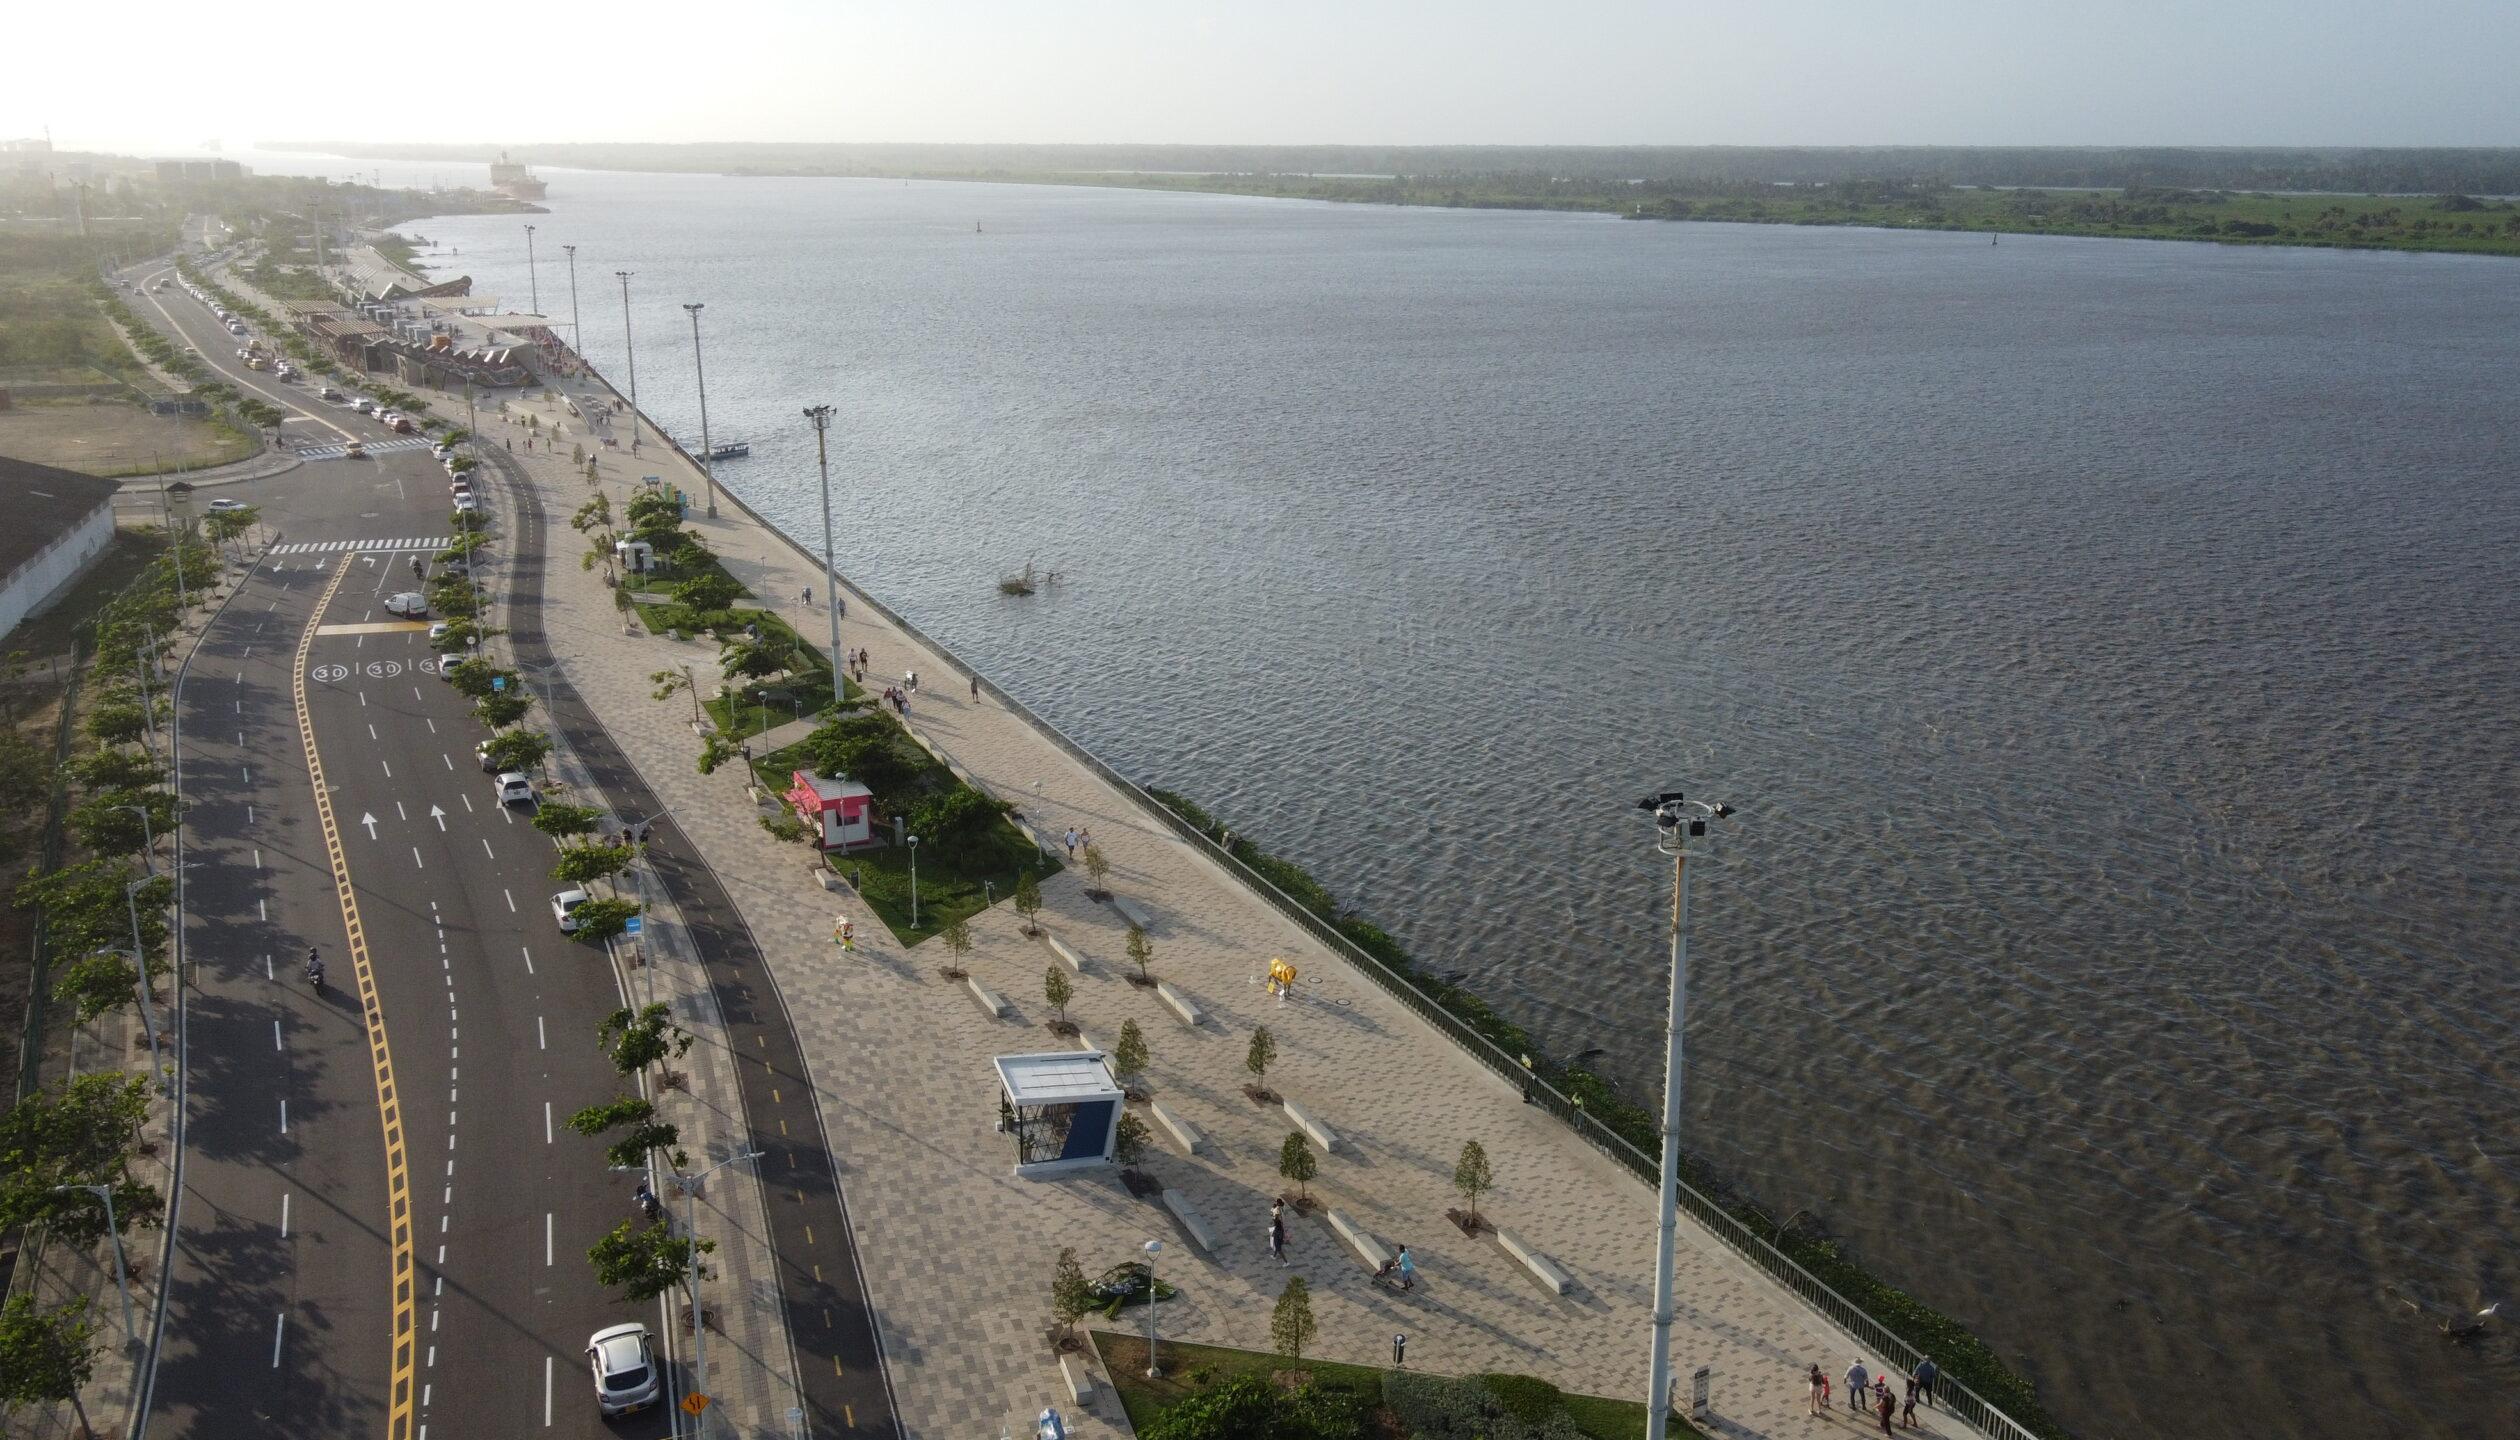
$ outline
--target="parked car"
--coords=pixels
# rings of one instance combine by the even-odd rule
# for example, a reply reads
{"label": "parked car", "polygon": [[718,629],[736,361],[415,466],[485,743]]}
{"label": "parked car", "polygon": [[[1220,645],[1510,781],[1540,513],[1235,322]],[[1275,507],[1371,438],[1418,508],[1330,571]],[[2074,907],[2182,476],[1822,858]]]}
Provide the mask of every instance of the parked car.
{"label": "parked car", "polygon": [[578,888],[553,894],[550,903],[559,929],[564,933],[572,933],[579,927],[575,912],[591,898],[586,891]]}
{"label": "parked car", "polygon": [[249,508],[244,502],[224,498],[210,501],[206,508],[211,513],[227,513],[245,510]]}
{"label": "parked car", "polygon": [[388,598],[385,607],[389,614],[410,618],[423,618],[428,614],[425,596],[417,592],[399,592]]}
{"label": "parked car", "polygon": [[452,503],[453,509],[457,514],[475,514],[481,512],[481,505],[477,498],[469,493],[462,493],[455,496]]}
{"label": "parked car", "polygon": [[485,740],[476,744],[475,749],[476,757],[482,771],[486,773],[495,773],[499,770],[497,764],[490,754],[492,742]]}
{"label": "parked car", "polygon": [[388,422],[389,428],[399,433],[407,435],[416,433],[417,427],[409,418],[397,414]]}
{"label": "parked car", "polygon": [[495,782],[500,803],[505,805],[534,803],[536,797],[531,777],[521,772],[508,771],[499,773]]}
{"label": "parked car", "polygon": [[587,1347],[600,1413],[607,1418],[626,1414],[656,1403],[661,1394],[661,1379],[647,1328],[640,1323],[626,1323],[595,1332]]}

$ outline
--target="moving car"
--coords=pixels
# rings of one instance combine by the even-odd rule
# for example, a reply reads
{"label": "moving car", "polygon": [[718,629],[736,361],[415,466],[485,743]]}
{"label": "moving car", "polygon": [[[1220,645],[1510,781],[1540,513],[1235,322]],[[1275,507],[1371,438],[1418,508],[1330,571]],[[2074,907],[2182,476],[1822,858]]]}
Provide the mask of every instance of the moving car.
{"label": "moving car", "polygon": [[211,513],[226,513],[245,510],[249,508],[244,502],[224,498],[210,501],[206,509]]}
{"label": "moving car", "polygon": [[368,453],[363,443],[353,439],[345,445],[344,452],[344,458],[355,459],[366,458]]}
{"label": "moving car", "polygon": [[421,618],[427,615],[426,597],[417,592],[398,592],[387,599],[385,607],[389,614],[409,618]]}
{"label": "moving car", "polygon": [[648,1330],[642,1324],[628,1323],[603,1329],[592,1336],[587,1349],[600,1413],[607,1418],[629,1413],[655,1403],[661,1395],[661,1381]]}
{"label": "moving car", "polygon": [[339,401],[343,399],[342,392],[335,387],[327,385],[320,388],[319,397],[328,401]]}
{"label": "moving car", "polygon": [[571,889],[551,896],[551,906],[558,928],[564,933],[573,933],[579,926],[574,913],[591,898],[583,889]]}
{"label": "moving car", "polygon": [[522,772],[508,771],[499,773],[495,782],[499,800],[502,805],[519,804],[531,804],[536,800],[532,779]]}
{"label": "moving car", "polygon": [[365,414],[372,413],[374,409],[374,402],[366,397],[362,396],[353,399],[350,403],[355,412]]}

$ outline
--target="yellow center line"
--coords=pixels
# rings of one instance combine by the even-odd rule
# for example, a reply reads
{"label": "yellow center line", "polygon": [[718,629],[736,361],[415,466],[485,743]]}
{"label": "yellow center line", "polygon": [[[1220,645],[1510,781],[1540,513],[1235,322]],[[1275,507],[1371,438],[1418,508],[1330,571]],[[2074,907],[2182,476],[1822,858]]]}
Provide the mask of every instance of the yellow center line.
{"label": "yellow center line", "polygon": [[416,1314],[415,1267],[404,1137],[392,1060],[372,964],[341,835],[312,727],[307,680],[309,657],[320,619],[352,569],[345,558],[316,605],[298,647],[293,688],[294,707],[307,762],[322,834],[342,913],[370,1048],[385,1146],[393,1303],[387,1440],[411,1440],[414,1413]]}

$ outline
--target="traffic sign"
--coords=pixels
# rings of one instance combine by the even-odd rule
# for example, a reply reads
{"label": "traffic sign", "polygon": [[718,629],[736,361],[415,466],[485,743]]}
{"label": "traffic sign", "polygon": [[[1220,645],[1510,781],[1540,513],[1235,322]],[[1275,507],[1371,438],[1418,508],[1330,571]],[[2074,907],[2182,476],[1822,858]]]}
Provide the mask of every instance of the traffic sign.
{"label": "traffic sign", "polygon": [[711,1397],[703,1393],[693,1392],[685,1397],[679,1408],[696,1417],[701,1415],[713,1402]]}
{"label": "traffic sign", "polygon": [[642,922],[642,917],[634,915],[628,918],[625,923],[624,934],[633,937],[641,935],[643,929]]}
{"label": "traffic sign", "polygon": [[507,683],[506,676],[493,676],[493,686],[494,692],[504,692]]}

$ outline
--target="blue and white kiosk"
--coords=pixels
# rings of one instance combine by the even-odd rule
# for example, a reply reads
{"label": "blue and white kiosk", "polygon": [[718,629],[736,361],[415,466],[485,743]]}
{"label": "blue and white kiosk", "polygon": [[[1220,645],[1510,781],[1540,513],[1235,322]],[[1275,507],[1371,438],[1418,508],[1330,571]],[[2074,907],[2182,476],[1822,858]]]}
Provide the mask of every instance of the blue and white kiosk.
{"label": "blue and white kiosk", "polygon": [[1043,1179],[1111,1164],[1125,1094],[1112,1080],[1103,1052],[1090,1050],[1001,1056],[994,1060],[1000,1083],[999,1129],[1014,1140],[1016,1155],[1015,1174],[1018,1178]]}

